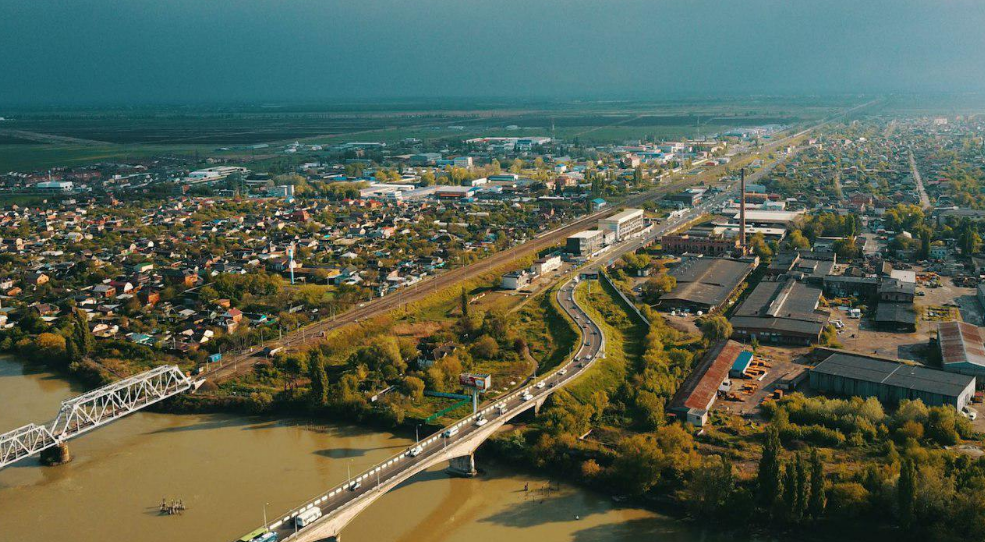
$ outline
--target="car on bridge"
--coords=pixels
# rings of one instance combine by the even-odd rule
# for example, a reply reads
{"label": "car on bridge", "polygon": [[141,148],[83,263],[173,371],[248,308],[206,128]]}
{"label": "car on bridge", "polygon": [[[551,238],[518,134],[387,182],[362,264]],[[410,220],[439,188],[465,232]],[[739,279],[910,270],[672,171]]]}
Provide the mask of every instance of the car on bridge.
{"label": "car on bridge", "polygon": [[459,432],[459,428],[456,426],[448,429],[441,434],[445,438],[450,438],[455,435]]}
{"label": "car on bridge", "polygon": [[421,453],[422,453],[423,449],[423,447],[419,445],[413,447],[408,450],[406,455],[410,457],[415,457]]}

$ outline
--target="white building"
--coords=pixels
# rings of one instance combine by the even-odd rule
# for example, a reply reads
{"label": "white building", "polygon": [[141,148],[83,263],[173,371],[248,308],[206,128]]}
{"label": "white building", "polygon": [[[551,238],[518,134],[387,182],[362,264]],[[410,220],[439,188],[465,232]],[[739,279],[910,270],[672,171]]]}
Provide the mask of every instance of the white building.
{"label": "white building", "polygon": [[638,232],[642,231],[644,226],[643,210],[639,209],[628,209],[606,218],[598,220],[598,228],[603,231],[610,232],[614,235],[617,242],[621,241]]}
{"label": "white building", "polygon": [[555,255],[537,259],[532,265],[530,269],[532,273],[538,276],[542,276],[555,270],[561,267],[562,261],[560,255]]}
{"label": "white building", "polygon": [[519,270],[507,273],[501,277],[501,288],[509,290],[518,290],[523,287],[530,284],[533,277],[524,270]]}

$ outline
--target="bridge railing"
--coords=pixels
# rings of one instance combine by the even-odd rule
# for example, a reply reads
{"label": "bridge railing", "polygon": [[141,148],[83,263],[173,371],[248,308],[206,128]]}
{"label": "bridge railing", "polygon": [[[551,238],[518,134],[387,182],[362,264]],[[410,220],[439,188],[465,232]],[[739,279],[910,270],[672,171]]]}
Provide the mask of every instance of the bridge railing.
{"label": "bridge railing", "polygon": [[[264,527],[270,530],[275,530],[288,523],[301,514],[308,510],[320,505],[342,493],[348,491],[354,482],[364,483],[373,481],[374,477],[381,475],[383,471],[411,458],[407,454],[407,450],[404,450],[376,464],[369,468],[298,506]],[[407,448],[422,447],[422,452],[429,449],[443,439],[442,434],[446,431],[474,423],[476,419],[495,410],[497,403],[514,399],[530,389],[533,385],[525,386],[497,399],[475,413],[467,416],[439,430],[422,440]],[[605,339],[601,329],[595,322],[589,319],[600,335],[600,352],[604,351]],[[392,476],[385,478],[380,477],[380,483],[391,480]],[[546,379],[557,371],[553,371],[540,379]],[[584,312],[580,305],[575,301],[576,305]],[[569,318],[575,316],[569,313]],[[284,540],[291,539],[293,535]]]}
{"label": "bridge railing", "polygon": [[56,418],[45,425],[30,424],[0,435],[0,469],[20,459],[33,455],[62,442],[152,404],[195,387],[195,383],[181,372],[177,366],[161,366],[93,390],[63,402]]}

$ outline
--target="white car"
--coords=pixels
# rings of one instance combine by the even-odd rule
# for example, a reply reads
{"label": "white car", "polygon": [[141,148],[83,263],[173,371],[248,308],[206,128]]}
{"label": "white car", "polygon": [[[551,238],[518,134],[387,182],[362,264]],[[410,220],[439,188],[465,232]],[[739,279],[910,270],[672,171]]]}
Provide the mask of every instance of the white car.
{"label": "white car", "polygon": [[521,400],[525,402],[530,400],[534,397],[528,392],[524,392],[521,396]]}
{"label": "white car", "polygon": [[415,457],[420,454],[423,450],[423,448],[419,445],[409,449],[407,452],[407,456],[411,457]]}
{"label": "white car", "polygon": [[488,420],[484,418],[480,418],[475,421],[474,425],[479,427],[483,426],[488,423]]}
{"label": "white car", "polygon": [[566,369],[560,369],[558,372],[558,374],[563,376],[564,375],[568,372],[567,371]]}
{"label": "white car", "polygon": [[536,386],[538,389],[543,389],[546,385],[547,384],[543,381],[541,381],[537,383]]}
{"label": "white car", "polygon": [[977,410],[967,406],[962,409],[961,413],[965,416],[970,420],[974,421],[977,417]]}

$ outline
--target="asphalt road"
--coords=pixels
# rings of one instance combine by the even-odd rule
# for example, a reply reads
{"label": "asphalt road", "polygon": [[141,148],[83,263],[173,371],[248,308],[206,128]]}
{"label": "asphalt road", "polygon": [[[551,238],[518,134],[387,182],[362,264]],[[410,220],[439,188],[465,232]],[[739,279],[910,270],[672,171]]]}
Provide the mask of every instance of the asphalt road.
{"label": "asphalt road", "polygon": [[[263,346],[247,351],[225,354],[221,364],[215,365],[203,374],[205,378],[216,380],[226,379],[251,370],[255,362],[262,358],[263,347],[291,349],[297,348],[310,341],[317,340],[335,329],[381,315],[407,304],[422,300],[439,291],[490,272],[502,266],[507,262],[534,254],[545,248],[557,245],[570,235],[594,226],[598,219],[616,211],[615,207],[587,215],[571,223],[540,235],[522,244],[489,256],[471,265],[448,270],[395,293],[363,303],[338,315],[309,325],[301,330],[290,332],[277,341],[267,341]],[[620,202],[618,207],[634,207],[706,180],[707,172],[693,177],[682,171],[676,179],[643,193],[631,196]],[[860,105],[787,136],[770,142],[758,150],[759,155],[787,145],[791,142],[843,116],[875,103],[875,101]],[[776,164],[790,157],[785,156],[747,178],[748,182],[754,182],[763,176]]]}
{"label": "asphalt road", "polygon": [[[487,424],[516,416],[559,388],[571,382],[589,368],[603,354],[604,340],[601,330],[578,305],[573,297],[577,279],[571,279],[557,291],[557,298],[560,305],[576,323],[582,333],[581,344],[575,356],[546,376],[501,398],[484,404],[477,415],[471,415],[421,440],[407,450],[353,477],[302,506],[289,512],[270,524],[269,528],[283,540],[304,529],[297,526],[296,518],[298,514],[314,508],[320,509],[324,517],[376,490],[378,485],[406,472],[422,470],[428,460],[471,435]],[[476,423],[479,418],[488,420],[481,426]]]}

